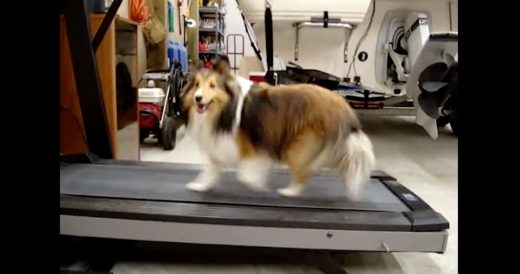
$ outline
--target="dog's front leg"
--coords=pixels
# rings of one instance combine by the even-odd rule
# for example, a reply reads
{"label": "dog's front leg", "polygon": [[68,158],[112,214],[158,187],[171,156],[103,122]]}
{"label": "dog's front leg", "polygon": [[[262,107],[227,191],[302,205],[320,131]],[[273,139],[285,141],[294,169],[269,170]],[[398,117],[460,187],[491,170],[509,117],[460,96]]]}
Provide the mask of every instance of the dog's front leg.
{"label": "dog's front leg", "polygon": [[203,192],[208,190],[215,186],[218,183],[220,174],[220,166],[214,161],[210,160],[204,170],[200,172],[198,176],[192,181],[186,185],[186,189],[187,188],[193,191]]}

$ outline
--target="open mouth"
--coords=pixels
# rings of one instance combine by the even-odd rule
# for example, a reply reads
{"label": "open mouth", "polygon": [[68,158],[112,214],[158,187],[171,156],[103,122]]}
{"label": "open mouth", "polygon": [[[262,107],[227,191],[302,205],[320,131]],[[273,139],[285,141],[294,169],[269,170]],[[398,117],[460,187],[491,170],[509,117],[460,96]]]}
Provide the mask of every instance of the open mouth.
{"label": "open mouth", "polygon": [[204,113],[207,109],[211,102],[210,100],[210,102],[206,104],[202,103],[197,103],[197,112],[200,113]]}

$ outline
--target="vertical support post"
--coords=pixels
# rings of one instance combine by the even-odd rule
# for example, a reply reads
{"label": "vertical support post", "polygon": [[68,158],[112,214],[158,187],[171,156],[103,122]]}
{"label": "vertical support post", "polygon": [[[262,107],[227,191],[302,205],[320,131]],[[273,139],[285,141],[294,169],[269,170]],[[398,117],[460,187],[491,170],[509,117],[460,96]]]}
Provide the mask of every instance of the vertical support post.
{"label": "vertical support post", "polygon": [[113,154],[111,140],[111,133],[109,129],[108,122],[96,61],[91,39],[90,26],[84,0],[62,0],[63,10],[66,24],[67,34],[76,83],[76,88],[78,93],[85,131],[87,138],[87,144],[90,151],[99,157],[108,159],[113,158]]}

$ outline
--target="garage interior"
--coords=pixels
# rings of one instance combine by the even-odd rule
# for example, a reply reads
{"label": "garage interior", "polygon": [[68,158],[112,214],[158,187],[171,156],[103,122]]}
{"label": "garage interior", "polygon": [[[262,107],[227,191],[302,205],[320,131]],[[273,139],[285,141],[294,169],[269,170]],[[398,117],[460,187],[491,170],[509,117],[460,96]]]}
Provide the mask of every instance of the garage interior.
{"label": "garage interior", "polygon": [[[312,1],[274,0],[268,1],[236,0],[199,1],[135,0],[91,1],[81,1],[88,21],[98,84],[102,108],[87,108],[77,66],[76,35],[69,32],[74,24],[65,11],[60,17],[60,156],[92,153],[104,159],[159,164],[184,164],[203,165],[207,160],[193,139],[186,132],[186,126],[176,120],[168,129],[167,114],[175,118],[176,101],[195,63],[200,62],[209,68],[213,59],[227,55],[233,75],[254,81],[265,81],[280,85],[303,82],[321,85],[345,97],[357,113],[365,131],[373,143],[377,168],[395,179],[445,218],[449,224],[444,252],[391,252],[348,250],[331,254],[333,260],[344,272],[337,272],[306,264],[306,252],[298,249],[177,243],[142,243],[144,249],[154,251],[128,255],[124,244],[108,242],[86,248],[96,253],[105,248],[122,256],[110,254],[108,262],[92,262],[90,256],[64,260],[61,273],[348,273],[458,273],[458,147],[455,85],[452,70],[457,64],[458,1],[398,0]],[[156,129],[143,131],[143,121],[155,113],[158,117]],[[155,97],[147,101],[139,96],[158,87],[162,95],[155,107]],[[91,119],[104,112],[105,124],[99,127]],[[156,79],[153,87],[149,85],[149,79],[167,74],[164,85]],[[406,42],[406,56],[391,46]],[[139,3],[147,6],[146,19],[141,18]],[[415,41],[413,32],[428,31]],[[96,32],[101,29],[105,34],[96,42]],[[417,16],[417,25],[408,22]],[[166,129],[174,133],[165,136]],[[392,43],[385,48],[386,39]]]}

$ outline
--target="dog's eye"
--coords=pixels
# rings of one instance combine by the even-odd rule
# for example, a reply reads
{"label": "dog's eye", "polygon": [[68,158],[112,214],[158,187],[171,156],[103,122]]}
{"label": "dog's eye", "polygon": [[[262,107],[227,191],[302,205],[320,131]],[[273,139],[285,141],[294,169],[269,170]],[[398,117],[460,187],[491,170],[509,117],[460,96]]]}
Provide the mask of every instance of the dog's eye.
{"label": "dog's eye", "polygon": [[210,83],[210,88],[215,88],[216,86],[214,83]]}
{"label": "dog's eye", "polygon": [[199,86],[199,82],[198,81],[195,83],[195,87],[198,88]]}

